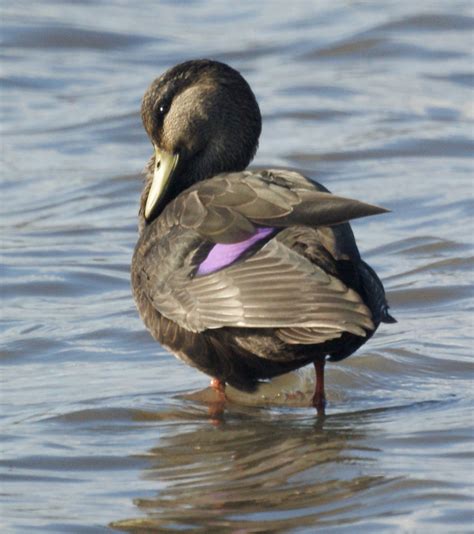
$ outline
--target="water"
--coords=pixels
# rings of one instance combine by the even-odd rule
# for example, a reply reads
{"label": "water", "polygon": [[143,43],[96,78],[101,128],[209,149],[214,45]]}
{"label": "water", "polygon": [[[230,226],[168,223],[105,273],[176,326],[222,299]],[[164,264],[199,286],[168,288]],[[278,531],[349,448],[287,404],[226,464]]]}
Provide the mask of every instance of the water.
{"label": "water", "polygon": [[[1,532],[104,532],[113,528],[126,531],[267,532],[460,532],[472,530],[473,511],[472,254],[473,13],[470,1],[404,1],[241,2],[230,7],[218,1],[170,2],[70,2],[52,0],[4,4],[2,20],[2,290],[3,306],[1,510]],[[152,151],[139,120],[140,98],[150,81],[168,67],[187,58],[206,56],[226,61],[243,72],[257,94],[264,117],[264,129],[255,165],[295,168],[324,183],[336,193],[387,206],[393,213],[353,224],[363,254],[383,278],[398,325],[383,325],[374,338],[349,360],[328,366],[328,417],[319,420],[296,391],[310,388],[310,372],[282,379],[264,399],[243,397],[232,390],[223,422],[216,424],[208,418],[207,378],[166,354],[146,333],[134,309],[129,284],[129,266],[136,235],[136,217],[142,169]]]}

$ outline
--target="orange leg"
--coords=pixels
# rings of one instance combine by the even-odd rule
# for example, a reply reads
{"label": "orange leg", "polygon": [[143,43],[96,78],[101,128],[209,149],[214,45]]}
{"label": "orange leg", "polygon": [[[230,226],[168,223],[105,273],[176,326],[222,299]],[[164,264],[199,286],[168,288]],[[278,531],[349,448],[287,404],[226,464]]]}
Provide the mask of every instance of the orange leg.
{"label": "orange leg", "polygon": [[213,424],[219,424],[221,419],[224,412],[225,403],[226,399],[225,394],[225,382],[222,381],[214,377],[211,381],[210,386],[217,394],[217,399],[209,404],[208,411],[209,415]]}
{"label": "orange leg", "polygon": [[313,405],[316,409],[318,415],[323,416],[325,415],[325,410],[326,402],[324,382],[324,375],[325,359],[321,359],[314,362],[316,377],[316,383],[315,390],[312,401]]}
{"label": "orange leg", "polygon": [[221,381],[221,380],[216,378],[212,378],[210,383],[210,387],[216,391],[225,394],[225,382]]}

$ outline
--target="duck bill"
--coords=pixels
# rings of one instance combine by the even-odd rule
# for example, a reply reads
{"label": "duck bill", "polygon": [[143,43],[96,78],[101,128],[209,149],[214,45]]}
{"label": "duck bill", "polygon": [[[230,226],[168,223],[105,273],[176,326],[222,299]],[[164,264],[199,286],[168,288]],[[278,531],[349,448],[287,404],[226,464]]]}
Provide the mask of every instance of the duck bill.
{"label": "duck bill", "polygon": [[144,215],[147,220],[150,219],[160,200],[165,193],[172,178],[173,173],[177,165],[179,157],[179,154],[173,154],[160,149],[155,146],[155,165],[152,183],[146,202]]}

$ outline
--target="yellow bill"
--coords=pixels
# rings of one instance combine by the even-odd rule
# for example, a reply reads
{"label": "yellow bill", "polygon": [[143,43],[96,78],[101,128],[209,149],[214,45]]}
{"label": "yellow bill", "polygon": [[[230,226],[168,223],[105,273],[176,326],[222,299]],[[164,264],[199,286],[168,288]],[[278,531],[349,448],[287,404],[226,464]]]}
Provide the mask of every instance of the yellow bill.
{"label": "yellow bill", "polygon": [[145,207],[145,218],[148,219],[152,213],[157,203],[166,190],[174,170],[178,162],[179,154],[173,154],[160,149],[155,146],[155,166],[152,184],[147,199]]}

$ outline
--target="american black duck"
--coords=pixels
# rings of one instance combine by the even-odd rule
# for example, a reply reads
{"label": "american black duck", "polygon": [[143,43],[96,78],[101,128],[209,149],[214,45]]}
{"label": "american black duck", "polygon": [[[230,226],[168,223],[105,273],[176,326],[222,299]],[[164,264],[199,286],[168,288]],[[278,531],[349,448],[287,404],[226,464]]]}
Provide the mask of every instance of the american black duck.
{"label": "american black duck", "polygon": [[361,259],[350,225],[349,219],[383,213],[382,208],[330,194],[324,187],[295,172],[279,169],[245,170],[255,154],[261,129],[261,116],[254,94],[242,76],[228,65],[210,60],[192,60],[175,66],[154,81],[144,95],[141,112],[143,124],[154,147],[154,153],[149,164],[139,210],[139,237],[132,260],[131,274],[134,297],[141,317],[155,339],[179,358],[212,377],[212,385],[223,393],[226,382],[240,390],[255,391],[260,382],[311,363],[315,364],[317,381],[313,402],[321,414],[324,409],[324,367],[326,358],[335,361],[348,357],[371,337],[381,322],[395,322],[389,314],[383,286],[373,269]]}

